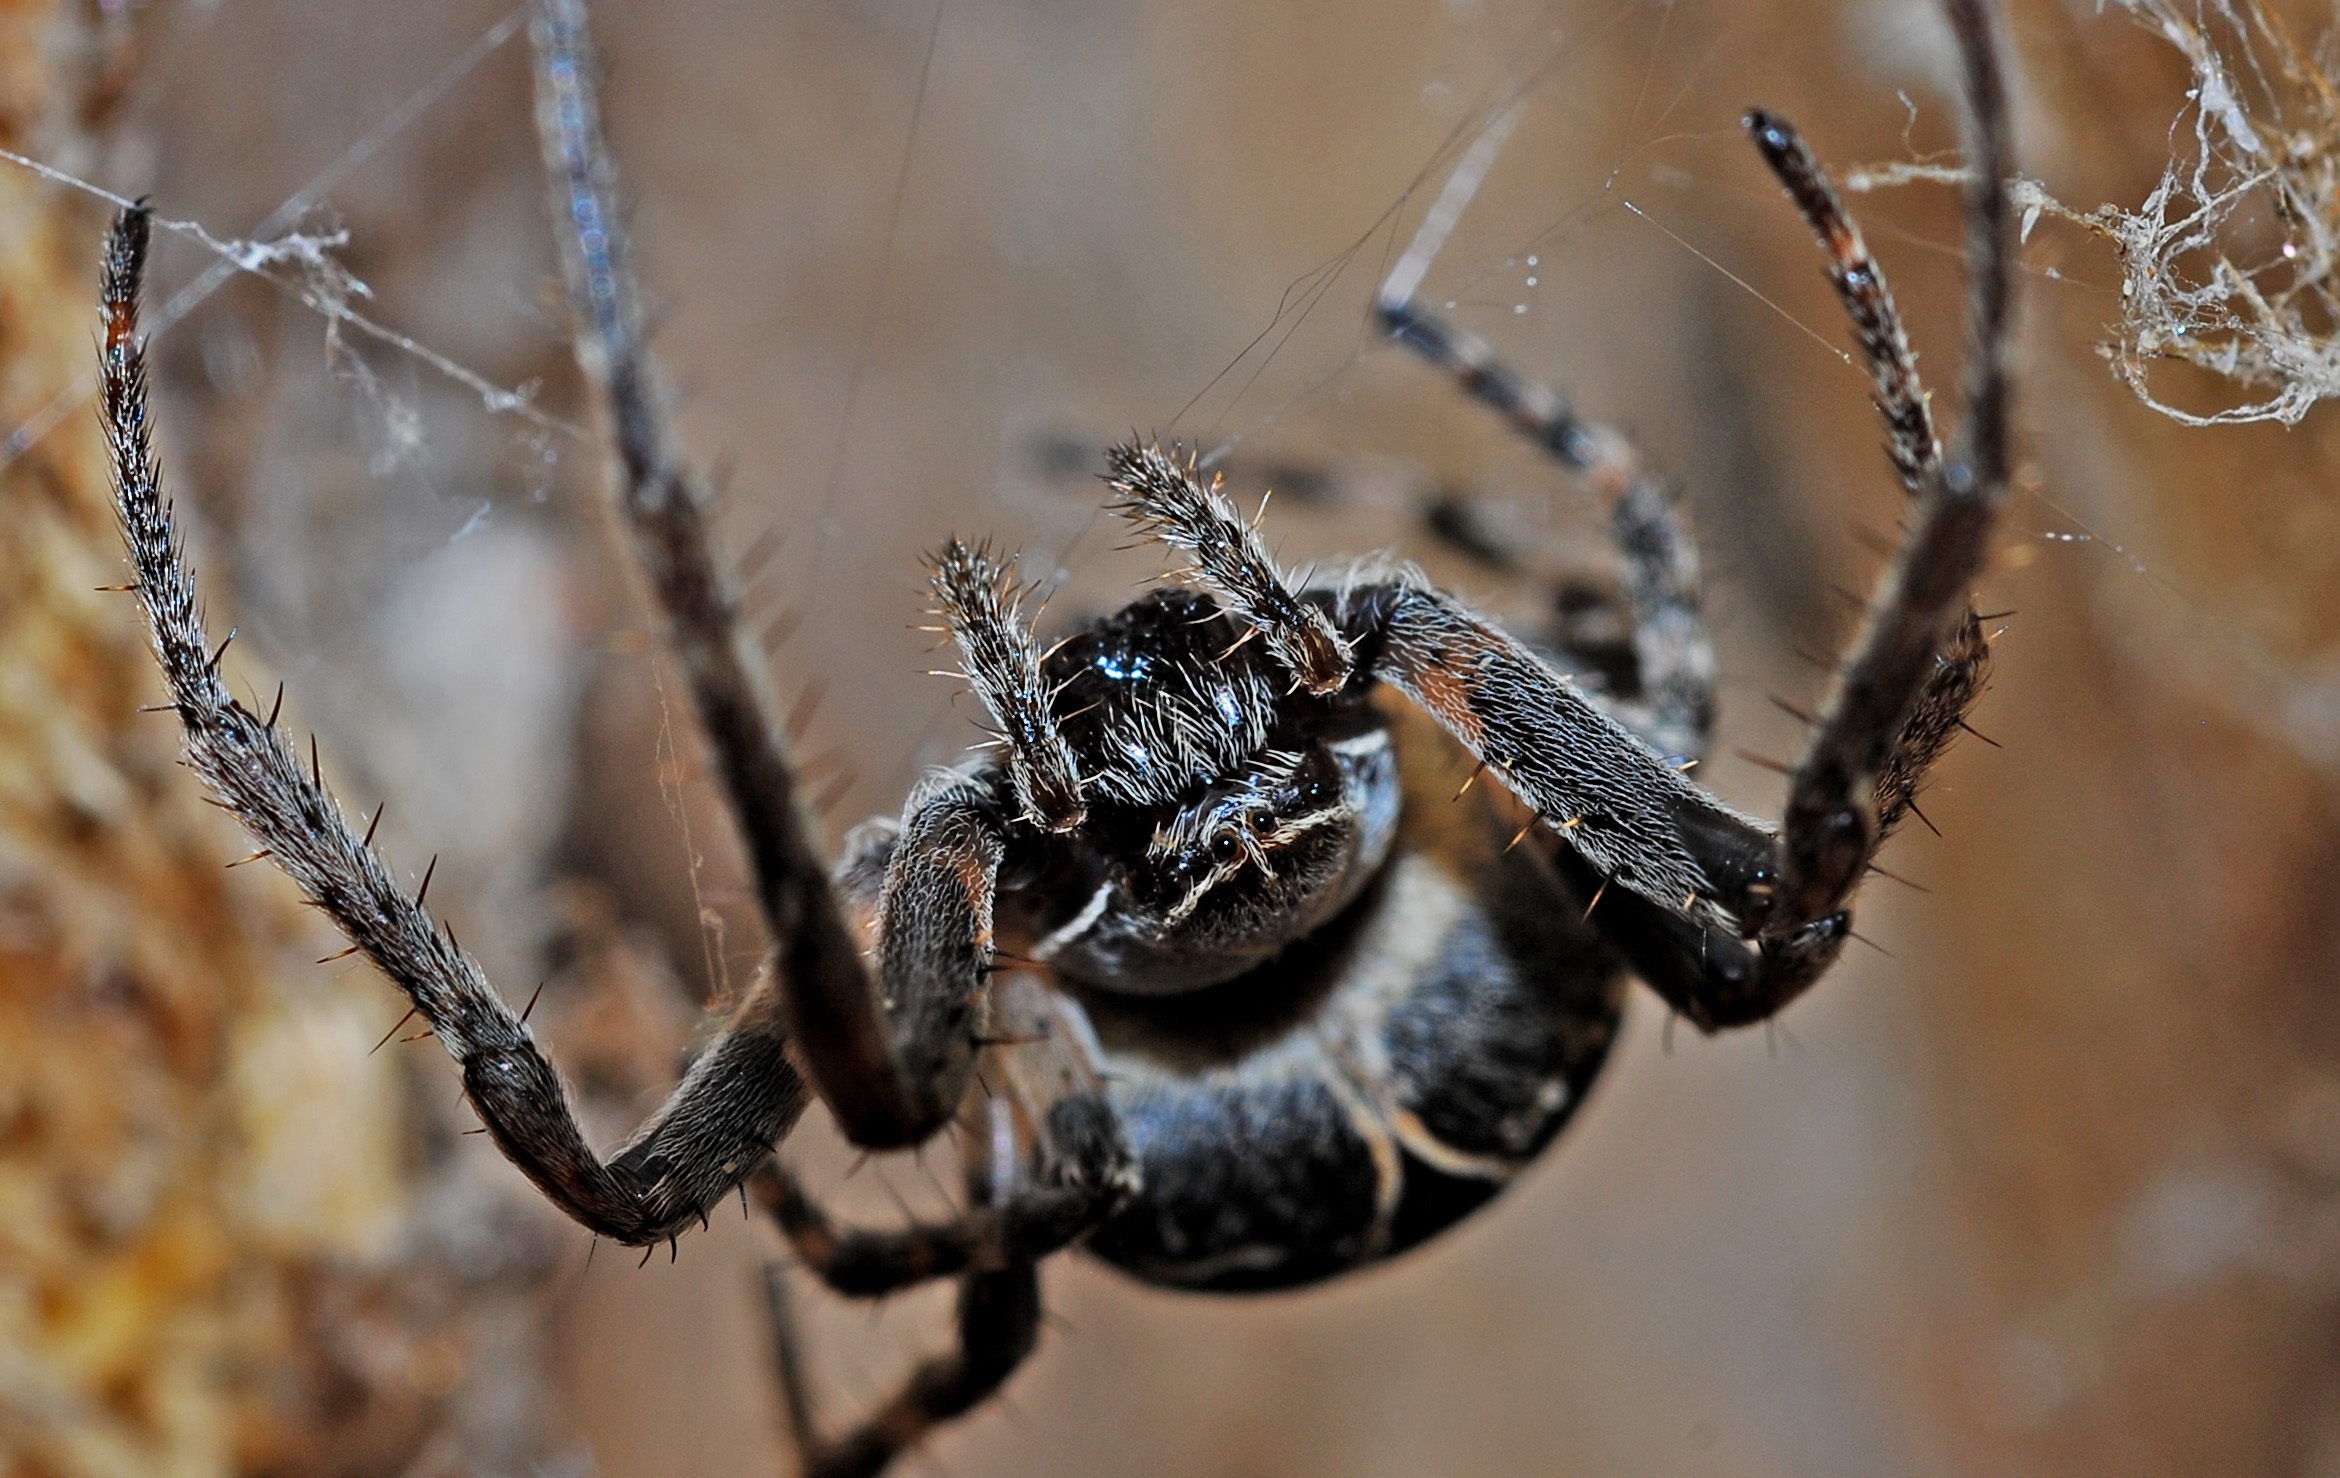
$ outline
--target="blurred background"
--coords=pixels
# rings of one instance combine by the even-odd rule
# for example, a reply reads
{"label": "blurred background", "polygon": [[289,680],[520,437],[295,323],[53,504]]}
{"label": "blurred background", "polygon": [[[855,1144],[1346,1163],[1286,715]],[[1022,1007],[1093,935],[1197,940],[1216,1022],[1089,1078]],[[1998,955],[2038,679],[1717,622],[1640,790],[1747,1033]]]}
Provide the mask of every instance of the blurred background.
{"label": "blurred background", "polygon": [[[1861,947],[1772,1030],[1701,1040],[1640,994],[1605,1082],[1557,1148],[1486,1213],[1396,1264],[1298,1296],[1171,1297],[1069,1256],[1047,1268],[1052,1323],[1002,1401],[940,1434],[906,1469],[957,1474],[2340,1474],[2340,931],[2327,896],[2340,850],[2340,507],[2329,478],[2340,421],[2188,429],[2137,404],[2098,353],[2123,307],[2113,251],[2052,217],[2024,246],[2020,479],[1979,604],[2009,614],[1992,691],[1911,828],[1861,899]],[[1726,711],[1707,783],[1767,815],[1801,733],[1766,695],[1806,703],[1890,540],[1900,497],[1809,236],[1738,133],[1750,103],[1785,111],[1835,165],[1941,159],[1956,144],[1945,27],[1917,1],[1368,0],[1340,7],[984,0],[608,0],[595,6],[611,127],[686,441],[724,487],[723,519],[835,836],[971,741],[972,713],[928,668],[917,555],[954,531],[1019,546],[1065,616],[1120,602],[1162,565],[1099,522],[1087,454],[1132,427],[1224,450],[1239,499],[1282,488],[1269,522],[1287,560],[1357,553],[1402,536],[1408,497],[1435,488],[1500,501],[1602,569],[1602,509],[1364,327],[1371,291],[1487,106],[1525,88],[1525,117],[1424,290],[1677,477],[1705,544]],[[546,1212],[478,1137],[435,1045],[398,1045],[394,994],[318,925],[194,794],[122,598],[84,381],[98,209],[0,166],[0,497],[0,1458],[18,1475],[791,1472],[756,1281],[774,1240],[733,1214],[642,1268]],[[525,37],[502,5],[183,0],[140,7],[26,3],[0,23],[0,140],[228,237],[329,236],[344,279],[281,256],[277,269],[529,403],[523,415],[171,237],[155,263],[160,436],[234,678],[318,734],[327,777],[411,875],[437,854],[433,897],[512,999],[546,983],[540,1022],[612,1140],[658,1098],[702,1018],[758,967],[760,930],[680,692],[601,513],[603,467],[568,350],[530,118]],[[2185,61],[2119,11],[2020,3],[2011,18],[2023,169],[2075,207],[2142,201],[2190,130]],[[1854,198],[1953,421],[1962,249],[1952,192],[1926,183]],[[842,1429],[948,1335],[947,1295],[844,1309],[800,1287],[827,1424]],[[789,1156],[875,1223],[931,1203],[948,1162],[854,1164],[817,1123]],[[2202,407],[2233,397],[2206,374],[2161,387]],[[2307,49],[2332,15],[2279,7]]]}

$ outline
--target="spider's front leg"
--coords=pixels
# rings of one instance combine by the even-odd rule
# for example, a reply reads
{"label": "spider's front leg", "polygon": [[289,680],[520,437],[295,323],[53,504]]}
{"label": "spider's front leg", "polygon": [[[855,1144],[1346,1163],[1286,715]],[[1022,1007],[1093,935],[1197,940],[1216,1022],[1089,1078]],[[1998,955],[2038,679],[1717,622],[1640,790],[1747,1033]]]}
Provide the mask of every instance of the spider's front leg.
{"label": "spider's front leg", "polygon": [[738,597],[712,552],[705,487],[674,450],[614,200],[614,168],[599,126],[591,57],[580,0],[540,0],[532,37],[536,46],[540,124],[585,368],[604,385],[624,476],[619,501],[639,561],[663,610],[751,859],[777,953],[778,1011],[793,1053],[850,1140],[870,1150],[917,1145],[951,1120],[970,1080],[992,952],[992,905],[1011,815],[1045,832],[1075,827],[1084,814],[1076,773],[1037,684],[1037,656],[1010,603],[1004,574],[980,552],[954,544],[935,561],[935,591],[981,693],[1001,720],[1014,754],[1005,774],[947,775],[914,793],[887,863],[877,911],[876,980],[866,968],[805,816],[757,651],[740,621]]}
{"label": "spider's front leg", "polygon": [[[2012,237],[2003,184],[2013,168],[1989,19],[1978,0],[1951,0],[1964,65],[1972,175],[1967,195],[1970,247],[1968,414],[1954,455],[1931,458],[1931,433],[1904,413],[1924,404],[1891,301],[1856,240],[1796,191],[1839,263],[1839,282],[1872,361],[1897,450],[1919,478],[1910,532],[1792,781],[1783,824],[1777,833],[1717,802],[1513,638],[1405,571],[1309,593],[1308,616],[1328,620],[1351,667],[1347,681],[1387,680],[1433,716],[1557,832],[1593,877],[1601,929],[1653,987],[1706,1030],[1767,1018],[1807,988],[1834,961],[1851,929],[1845,903],[1979,689],[1986,651],[1965,594],[1984,563],[1990,527],[2007,486],[2007,324]],[[1227,505],[1172,458],[1130,449],[1116,455],[1117,486],[1145,507],[1138,521],[1196,554],[1198,574],[1273,639],[1278,609],[1242,596],[1219,550],[1260,546]],[[1544,438],[1561,456],[1580,437],[1562,408],[1536,406],[1529,387],[1420,314],[1389,321],[1434,357],[1458,364],[1474,391]],[[1760,117],[1751,124],[1775,165],[1786,155],[1780,124]],[[1818,167],[1801,153],[1782,172],[1793,186]],[[1215,539],[1189,531],[1216,525]]]}
{"label": "spider's front leg", "polygon": [[102,407],[129,556],[192,767],[298,885],[381,968],[461,1066],[467,1094],[500,1148],[561,1210],[596,1232],[636,1246],[671,1239],[747,1176],[797,1121],[807,1100],[804,1068],[856,1142],[882,1148],[923,1140],[954,1113],[974,1054],[974,1007],[988,963],[990,888],[999,837],[980,796],[941,797],[906,831],[885,886],[920,916],[949,923],[882,960],[889,1000],[881,1003],[814,843],[760,665],[707,529],[707,491],[673,451],[613,202],[613,170],[600,133],[582,11],[575,0],[542,0],[534,29],[541,119],[580,326],[580,355],[605,387],[624,474],[621,510],[682,664],[751,860],[778,958],[666,1104],[606,1163],[587,1146],[554,1068],[479,968],[423,907],[423,889],[410,899],[283,733],[233,699],[202,629],[198,599],[152,451],[137,309],[150,219],[136,207],[119,217],[104,253]]}
{"label": "spider's front leg", "polygon": [[1775,903],[1782,866],[1775,834],[1690,782],[1681,767],[1650,749],[1521,643],[1441,592],[1402,575],[1315,593],[1351,644],[1362,677],[1390,683],[1430,714],[1556,834],[1583,867],[1601,932],[1622,950],[1647,982],[1694,1023],[1710,1030],[1761,1020],[1794,998],[1832,962],[1850,928],[1840,908],[1795,922],[1782,919]]}
{"label": "spider's front leg", "polygon": [[1195,557],[1194,574],[1281,651],[1319,638],[1340,656],[1320,692],[1388,681],[1425,710],[1561,836],[1604,882],[1647,901],[1666,925],[1650,964],[1674,981],[1672,950],[1703,965],[1713,981],[1684,985],[1692,1018],[1717,1026],[1751,1018],[1737,1002],[1758,974],[1784,972],[1786,959],[1819,958],[1802,976],[1813,976],[1840,944],[1845,922],[1840,915],[1751,947],[1741,941],[1740,919],[1766,909],[1777,878],[1771,832],[1716,800],[1521,642],[1406,570],[1366,571],[1348,585],[1262,600],[1250,593],[1262,581],[1282,589],[1262,540],[1185,458],[1135,446],[1115,449],[1108,458],[1127,518]]}
{"label": "spider's front leg", "polygon": [[1887,431],[1887,448],[1913,504],[1913,522],[1901,554],[1870,608],[1862,638],[1844,668],[1792,783],[1787,811],[1790,907],[1812,908],[1832,891],[1840,898],[1913,805],[1919,782],[1960,729],[1988,674],[1988,639],[1964,592],[1984,559],[1989,528],[2006,494],[2009,292],[2013,246],[2004,182],[2014,169],[1987,13],[1964,0],[1950,7],[1964,56],[1970,124],[1969,255],[1967,414],[1955,456],[1945,463],[1923,383],[1890,287],[1817,158],[1787,121],[1757,109],[1744,119],[1751,138],[1809,223],[1829,259],[1831,281],[1853,324]]}
{"label": "spider's front leg", "polygon": [[600,126],[594,61],[581,0],[540,0],[532,26],[539,129],[584,369],[604,390],[622,475],[618,504],[636,556],[660,607],[743,839],[776,951],[774,1024],[850,1139],[870,1149],[913,1145],[947,1121],[956,1104],[951,1084],[928,1081],[906,1060],[827,875],[778,724],[761,656],[740,619],[739,598],[713,549],[706,487],[673,445],[658,373],[645,343],[642,310],[616,201],[615,168]]}
{"label": "spider's front leg", "polygon": [[143,345],[137,336],[137,310],[150,228],[146,211],[133,207],[117,219],[104,253],[102,409],[135,584],[183,732],[187,761],[283,869],[406,994],[416,1012],[460,1064],[467,1094],[505,1154],[571,1217],[599,1233],[636,1246],[669,1239],[747,1174],[798,1118],[808,1095],[788,1058],[776,1000],[768,984],[751,995],[665,1107],[607,1164],[586,1145],[554,1069],[475,962],[423,908],[422,891],[410,899],[324,788],[313,759],[306,767],[282,730],[232,697],[203,631],[198,599],[152,451]]}

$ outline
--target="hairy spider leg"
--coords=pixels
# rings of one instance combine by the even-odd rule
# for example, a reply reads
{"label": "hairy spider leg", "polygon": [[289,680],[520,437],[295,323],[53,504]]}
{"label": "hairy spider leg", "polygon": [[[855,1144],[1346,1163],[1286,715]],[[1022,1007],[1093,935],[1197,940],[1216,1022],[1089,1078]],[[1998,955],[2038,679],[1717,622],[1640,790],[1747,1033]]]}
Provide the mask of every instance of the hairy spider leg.
{"label": "hairy spider leg", "polygon": [[1017,1035],[994,1052],[985,1095],[970,1101],[962,1117],[970,1207],[954,1220],[887,1231],[840,1229],[785,1167],[767,1162],[749,1188],[811,1272],[834,1292],[853,1298],[879,1298],[943,1277],[960,1279],[959,1348],[922,1364],[898,1392],[846,1436],[826,1440],[819,1431],[784,1289],[776,1269],[768,1275],[781,1389],[810,1478],[877,1473],[935,1425],[964,1413],[998,1388],[1035,1346],[1039,1311],[1036,1264],[1090,1232],[1137,1189],[1136,1167],[1081,1034],[1064,1006],[1031,976],[1019,975],[1003,984],[1001,1018]]}
{"label": "hairy spider leg", "polygon": [[[1517,639],[1404,568],[1366,564],[1340,585],[1315,588],[1292,599],[1330,620],[1355,667],[1351,682],[1389,682],[1433,717],[1604,876],[1669,911],[1694,930],[1724,940],[1737,955],[1737,914],[1774,848],[1770,831],[1709,795]],[[1212,519],[1241,526],[1232,509],[1196,479],[1190,464],[1152,449],[1122,448],[1111,455],[1118,465],[1143,461],[1157,475],[1115,483],[1136,504],[1120,510],[1140,528],[1189,525]]]}
{"label": "hairy spider leg", "polygon": [[1041,1291],[1036,1263],[1018,1260],[999,1270],[973,1274],[962,1280],[957,1310],[957,1347],[949,1353],[922,1361],[895,1395],[845,1436],[828,1441],[817,1437],[796,1326],[782,1275],[777,1268],[766,1270],[766,1289],[776,1369],[802,1458],[803,1478],[875,1478],[937,1425],[963,1415],[993,1395],[1036,1346],[1042,1315]]}
{"label": "hairy spider leg", "polygon": [[[1792,782],[1783,826],[1777,835],[1692,786],[1520,643],[1405,571],[1308,593],[1329,610],[1362,675],[1390,682],[1439,720],[1600,874],[1637,899],[1618,941],[1647,981],[1704,1030],[1765,1019],[1810,986],[1839,953],[1851,923],[1844,906],[1885,835],[1880,800],[1901,806],[1947,738],[1979,678],[1966,590],[1983,566],[1990,527],[2005,494],[2011,223],[2004,190],[2012,159],[1990,21],[1977,0],[1952,0],[1950,10],[1962,57],[1972,172],[1966,205],[1970,234],[1968,411],[1955,452],[1920,487],[1906,544],[1885,579]],[[1591,465],[1593,453],[1566,451],[1585,431],[1549,393],[1433,337],[1434,325],[1400,313],[1397,323],[1467,369],[1465,384],[1527,429],[1547,428],[1556,456]],[[1188,471],[1183,487],[1167,479],[1141,489],[1171,511],[1141,513],[1141,527],[1218,514]]]}
{"label": "hairy spider leg", "polygon": [[1918,780],[1915,768],[1937,754],[1980,680],[1971,663],[1980,642],[1967,592],[1987,560],[1990,534],[2009,487],[2008,404],[2014,224],[2006,187],[2015,167],[1992,19],[1982,0],[1950,0],[1948,11],[1959,49],[1966,118],[1968,265],[1964,414],[1948,456],[1924,472],[1905,542],[1871,604],[1866,627],[1841,671],[1790,786],[1784,817],[1778,915],[1790,926],[1834,911],[1858,884],[1888,829],[1887,802],[1905,805]]}
{"label": "hairy spider leg", "polygon": [[1107,454],[1110,487],[1123,499],[1113,507],[1138,530],[1194,557],[1193,576],[1219,594],[1228,609],[1262,633],[1267,649],[1293,676],[1297,686],[1320,697],[1341,690],[1353,672],[1350,654],[1323,611],[1301,601],[1278,569],[1256,528],[1239,517],[1220,491],[1218,478],[1202,483],[1192,453],[1180,456],[1159,446],[1130,444],[1114,446]]}
{"label": "hairy spider leg", "polygon": [[137,312],[150,220],[141,206],[121,213],[109,235],[103,262],[102,406],[126,542],[159,662],[183,727],[187,762],[295,882],[401,990],[461,1067],[466,1093],[504,1153],[567,1214],[594,1231],[633,1246],[676,1236],[749,1171],[796,1122],[808,1096],[784,1053],[784,1036],[770,990],[754,991],[668,1103],[606,1164],[586,1145],[554,1069],[474,960],[395,879],[279,728],[233,699],[203,632],[197,593],[152,454],[143,346],[137,335]]}
{"label": "hairy spider leg", "polygon": [[1040,652],[1020,617],[1021,594],[1010,567],[992,558],[988,550],[952,539],[929,561],[937,614],[943,617],[961,653],[963,671],[981,702],[999,725],[999,738],[1008,750],[1010,780],[1021,816],[1035,826],[1057,834],[1077,829],[1087,817],[1075,755],[1058,727],[1042,672]]}
{"label": "hairy spider leg", "polygon": [[712,550],[706,486],[673,447],[659,374],[644,341],[641,310],[616,203],[615,168],[600,127],[592,53],[581,0],[540,0],[534,26],[539,124],[585,367],[605,388],[624,481],[618,500],[636,555],[662,608],[755,872],[758,894],[774,938],[779,1009],[754,1025],[785,1031],[812,1084],[853,1142],[869,1148],[907,1147],[935,1133],[953,1113],[972,1054],[972,1004],[989,963],[968,941],[989,941],[990,875],[998,849],[995,808],[929,796],[940,809],[923,818],[920,844],[896,853],[911,874],[888,882],[888,892],[975,925],[954,943],[927,932],[885,955],[873,985],[813,839],[757,649],[743,626],[737,592]]}
{"label": "hairy spider leg", "polygon": [[[1625,693],[1587,693],[1589,698],[1661,753],[1679,762],[1703,758],[1710,742],[1715,711],[1713,650],[1702,616],[1699,557],[1695,540],[1664,481],[1648,468],[1629,439],[1611,427],[1579,417],[1564,397],[1504,365],[1486,341],[1430,313],[1410,298],[1378,302],[1376,316],[1393,339],[1451,375],[1469,395],[1500,412],[1508,422],[1612,503],[1611,535],[1623,568],[1622,610],[1630,649],[1630,682]],[[1498,565],[1516,562],[1517,552],[1503,543],[1501,534],[1472,519],[1467,506],[1452,498],[1430,508],[1428,523],[1450,545]],[[1569,665],[1568,627],[1563,624],[1555,656]]]}
{"label": "hairy spider leg", "polygon": [[787,1167],[770,1161],[749,1183],[755,1201],[771,1216],[807,1269],[834,1291],[849,1298],[880,1298],[935,1279],[998,1268],[1018,1259],[1036,1260],[1077,1240],[1135,1188],[1133,1161],[1083,1032],[1065,1005],[1029,973],[1018,971],[1000,979],[984,1094],[970,1099],[961,1121],[970,1189],[970,1208],[956,1218],[887,1232],[840,1228]]}
{"label": "hairy spider leg", "polygon": [[980,1206],[950,1220],[885,1231],[838,1227],[789,1170],[770,1164],[748,1182],[754,1201],[772,1217],[807,1270],[834,1292],[847,1298],[880,1299],[933,1280],[1000,1268],[1018,1260],[1036,1260],[1069,1245],[1099,1222],[1119,1195],[1113,1189],[1084,1183],[1022,1186],[1001,1204]]}
{"label": "hairy spider leg", "polygon": [[1753,108],[1742,121],[1753,143],[1813,230],[1829,260],[1829,276],[1851,321],[1888,431],[1887,448],[1907,492],[1917,497],[1940,471],[1941,448],[1926,391],[1919,376],[1916,357],[1884,272],[1872,257],[1857,222],[1848,213],[1823,164],[1792,124],[1775,113]]}
{"label": "hairy spider leg", "polygon": [[[1887,448],[1907,492],[1916,499],[1943,476],[1942,451],[1913,350],[1888,283],[1823,166],[1792,125],[1776,115],[1755,109],[1744,120],[1751,138],[1814,231],[1829,260],[1829,276],[1851,320],[1887,430]],[[1990,646],[1970,603],[1937,650],[1937,662],[1876,776],[1873,792],[1878,841],[1888,837],[1911,809],[1921,779],[1956,734],[1987,681]]]}

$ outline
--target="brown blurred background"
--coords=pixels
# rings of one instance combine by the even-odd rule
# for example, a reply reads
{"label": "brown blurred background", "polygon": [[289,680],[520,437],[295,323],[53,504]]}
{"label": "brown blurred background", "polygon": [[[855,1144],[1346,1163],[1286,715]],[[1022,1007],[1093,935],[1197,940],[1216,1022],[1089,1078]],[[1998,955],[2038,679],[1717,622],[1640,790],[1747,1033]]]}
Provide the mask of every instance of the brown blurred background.
{"label": "brown blurred background", "polygon": [[[1397,1265],[1296,1297],[1171,1298],[1069,1257],[1047,1275],[1056,1320],[1003,1402],[941,1435],[909,1469],[957,1474],[2340,1474],[2340,939],[2327,898],[2340,838],[2340,643],[2332,414],[2294,429],[2182,430],[2129,400],[2093,349],[2119,310],[2106,249],[2051,221],[2026,245],[2022,477],[1982,608],[2011,610],[1993,691],[1925,808],[1862,906],[1862,949],[1770,1033],[1672,1038],[1645,994],[1600,1093],[1550,1157],[1488,1212]],[[991,534],[1072,580],[1060,611],[1112,604],[1160,566],[1097,524],[1095,486],[1034,452],[1140,430],[1233,445],[1244,497],[1266,467],[1320,470],[1347,504],[1281,498],[1270,518],[1288,558],[1360,552],[1410,485],[1522,500],[1599,563],[1600,509],[1363,329],[1368,294],[1437,183],[1440,146],[1495,96],[1535,77],[1529,112],[1425,289],[1678,475],[1706,545],[1727,708],[1709,784],[1767,814],[1779,781],[1731,751],[1790,755],[1799,734],[1765,694],[1808,700],[1852,613],[1830,587],[1867,588],[1899,501],[1808,236],[1737,133],[1747,104],[1781,109],[1843,165],[1950,148],[1944,28],[1918,0],[1651,5],[1438,0],[1281,7],[944,0],[612,0],[596,6],[611,123],[689,444],[723,475],[728,545],[757,553],[777,677],[838,789],[835,828],[882,809],[973,733],[918,636],[918,553],[948,533]],[[76,644],[9,688],[9,920],[0,942],[1,1454],[23,1475],[253,1472],[667,1474],[787,1472],[754,1281],[770,1239],[733,1216],[643,1269],[544,1214],[469,1127],[432,1045],[365,1049],[397,1020],[389,989],[333,950],[263,868],[213,873],[240,848],[168,761],[127,610],[83,594],[112,568],[83,410],[8,466],[8,518],[5,646],[61,621]],[[484,407],[412,357],[344,336],[264,282],[237,278],[156,341],[163,443],[237,677],[319,732],[329,776],[408,868],[440,855],[433,895],[513,997],[545,979],[553,1039],[614,1137],[654,1096],[695,1016],[756,968],[758,929],[678,691],[604,529],[593,442]],[[529,116],[524,38],[494,46],[409,120],[398,110],[507,15],[498,4],[178,3],[131,12],[16,6],[13,143],[234,236],[333,169],[310,229],[344,228],[365,311],[569,423],[585,417],[565,345]],[[2137,202],[2161,170],[2187,75],[2149,35],[2075,0],[2016,7],[2021,159],[2066,202]],[[81,375],[94,214],[2,168],[11,229],[40,247],[1,300],[6,422],[19,427]],[[1960,238],[1949,192],[1925,185],[1855,200],[1953,410]],[[843,1310],[802,1292],[830,1424],[852,1420],[945,1331],[947,1299]],[[792,1154],[874,1221],[933,1194],[909,1162],[861,1171],[818,1129]],[[31,722],[80,682],[82,753]],[[175,240],[158,257],[158,303],[211,262]]]}

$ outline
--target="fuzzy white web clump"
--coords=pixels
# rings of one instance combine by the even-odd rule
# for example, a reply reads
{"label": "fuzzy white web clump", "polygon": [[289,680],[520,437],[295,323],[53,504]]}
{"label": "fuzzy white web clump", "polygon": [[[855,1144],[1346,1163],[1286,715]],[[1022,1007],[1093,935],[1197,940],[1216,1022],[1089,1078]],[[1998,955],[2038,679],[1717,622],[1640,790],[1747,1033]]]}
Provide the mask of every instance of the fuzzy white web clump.
{"label": "fuzzy white web clump", "polygon": [[[2278,17],[2254,0],[2117,0],[2134,19],[2181,52],[2193,75],[2187,103],[2170,128],[2177,152],[2154,189],[2134,211],[2108,205],[2083,213],[2061,206],[2035,187],[2025,193],[2025,234],[2043,211],[2072,220],[2112,242],[2122,274],[2122,318],[2115,338],[2100,347],[2117,375],[2147,406],[2189,425],[2301,420],[2317,401],[2340,394],[2340,116],[2332,58],[2303,52]],[[2190,363],[2228,381],[2249,397],[2208,413],[2173,405],[2155,390],[2154,370],[2171,359]]]}

